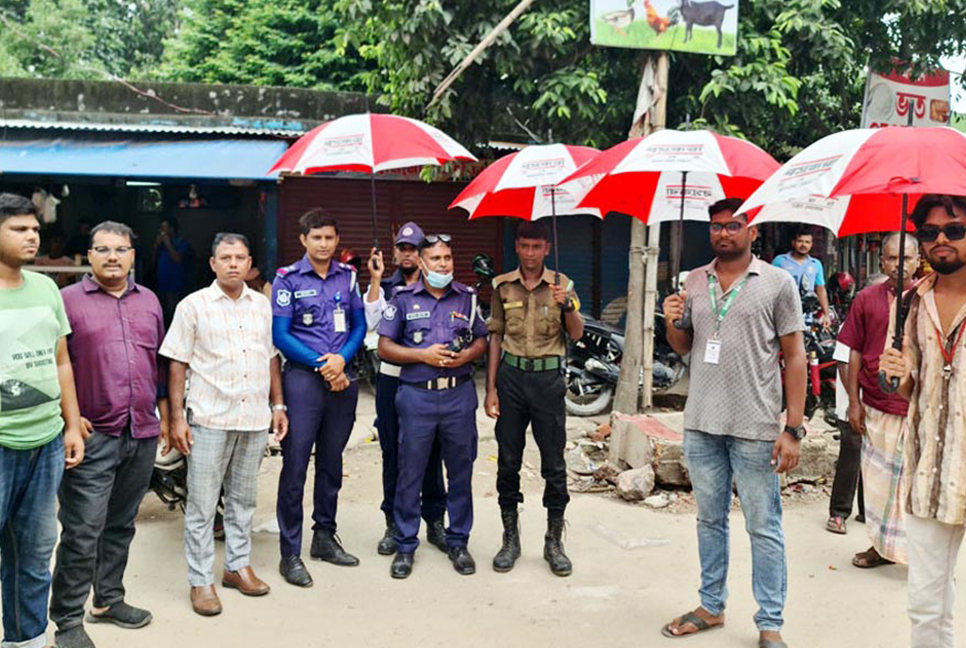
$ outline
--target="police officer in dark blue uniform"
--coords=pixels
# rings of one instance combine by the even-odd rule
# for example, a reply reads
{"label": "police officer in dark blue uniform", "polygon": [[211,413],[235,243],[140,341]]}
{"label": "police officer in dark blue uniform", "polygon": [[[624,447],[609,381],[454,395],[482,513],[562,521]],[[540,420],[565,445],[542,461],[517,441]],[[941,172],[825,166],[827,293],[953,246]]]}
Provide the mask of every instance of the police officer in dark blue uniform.
{"label": "police officer in dark blue uniform", "polygon": [[273,342],[286,358],[283,383],[290,424],[289,433],[282,442],[283,466],[279,480],[277,514],[280,529],[281,573],[289,583],[305,587],[312,586],[312,579],[300,557],[302,542],[303,498],[308,464],[315,445],[314,530],[310,554],[312,558],[346,566],[358,565],[358,559],[344,551],[335,534],[338,495],[342,482],[342,455],[355,421],[358,387],[345,372],[362,343],[366,331],[364,310],[354,267],[333,260],[340,241],[337,222],[322,209],[314,209],[300,217],[301,241],[307,252],[301,260],[278,271],[273,286]]}
{"label": "police officer in dark blue uniform", "polygon": [[[382,455],[383,500],[381,506],[386,518],[386,530],[376,549],[380,555],[394,555],[398,549],[395,537],[398,531],[394,522],[393,510],[398,474],[398,418],[395,403],[401,369],[399,365],[381,361],[376,383],[376,424]],[[389,300],[400,288],[421,281],[417,248],[424,236],[423,231],[416,223],[406,222],[397,232],[394,251],[396,270],[390,277],[383,279],[384,266],[381,252],[373,249],[368,266],[372,282],[365,297],[366,320],[369,331],[376,331]],[[446,494],[438,439],[433,445],[422,486],[422,516],[427,525],[427,540],[443,551],[447,551],[444,522]]]}
{"label": "police officer in dark blue uniform", "polygon": [[418,247],[423,276],[421,281],[398,290],[385,311],[379,329],[379,354],[384,359],[402,366],[396,405],[400,424],[397,487],[394,505],[398,550],[391,567],[392,578],[406,578],[411,574],[420,520],[420,492],[434,442],[438,439],[448,479],[447,509],[450,525],[446,532],[448,555],[458,573],[467,574],[475,573],[475,563],[467,548],[473,517],[471,482],[478,441],[475,415],[478,399],[472,376],[472,363],[484,353],[486,346],[486,325],[478,314],[476,290],[453,281],[453,260],[450,235],[427,235]]}

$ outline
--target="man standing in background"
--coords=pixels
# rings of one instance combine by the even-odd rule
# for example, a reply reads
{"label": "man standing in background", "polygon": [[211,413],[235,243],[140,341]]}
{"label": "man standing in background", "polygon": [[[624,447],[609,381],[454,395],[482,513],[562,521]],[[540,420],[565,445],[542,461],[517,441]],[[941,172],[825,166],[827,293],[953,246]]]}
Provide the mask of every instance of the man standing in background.
{"label": "man standing in background", "polygon": [[179,225],[176,218],[170,217],[163,220],[154,247],[157,293],[165,317],[164,322],[166,327],[170,325],[177,305],[189,292],[191,285],[191,271],[193,267],[193,250],[186,240],[179,237]]}
{"label": "man standing in background", "polygon": [[810,229],[804,227],[796,231],[792,241],[792,248],[790,252],[776,256],[773,262],[774,266],[782,268],[791,274],[800,292],[806,293],[815,292],[822,310],[821,323],[823,327],[827,328],[831,327],[831,316],[823,265],[820,260],[810,255],[813,245],[813,235]]}

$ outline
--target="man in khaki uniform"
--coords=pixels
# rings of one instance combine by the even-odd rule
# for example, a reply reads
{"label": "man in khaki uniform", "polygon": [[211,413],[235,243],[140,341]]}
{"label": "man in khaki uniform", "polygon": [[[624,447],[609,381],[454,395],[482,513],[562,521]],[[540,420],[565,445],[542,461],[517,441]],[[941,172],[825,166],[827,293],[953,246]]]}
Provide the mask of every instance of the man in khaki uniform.
{"label": "man in khaki uniform", "polygon": [[518,270],[494,278],[491,317],[488,323],[490,335],[485,408],[487,415],[497,420],[498,462],[497,486],[504,530],[503,545],[493,560],[494,571],[510,572],[521,553],[517,506],[523,502],[519,476],[524,450],[526,429],[530,424],[541,455],[541,473],[545,481],[543,503],[548,511],[548,529],[545,537],[544,556],[557,576],[570,576],[573,567],[561,543],[565,509],[569,500],[564,452],[566,440],[564,362],[567,350],[567,337],[578,339],[583,335],[583,324],[572,282],[563,275],[545,268],[544,261],[551,250],[550,235],[546,224],[528,221],[521,223],[516,232],[515,248],[520,264]]}

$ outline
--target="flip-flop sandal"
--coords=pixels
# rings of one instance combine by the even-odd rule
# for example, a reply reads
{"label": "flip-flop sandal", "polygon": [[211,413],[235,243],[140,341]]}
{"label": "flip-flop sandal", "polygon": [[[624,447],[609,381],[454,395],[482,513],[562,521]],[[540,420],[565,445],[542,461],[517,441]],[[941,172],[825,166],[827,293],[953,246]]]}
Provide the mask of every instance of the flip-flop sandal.
{"label": "flip-flop sandal", "polygon": [[662,635],[669,638],[678,639],[700,634],[706,631],[722,628],[724,623],[710,624],[693,612],[688,612],[680,617],[680,621],[677,626],[680,627],[687,623],[693,624],[696,630],[693,632],[678,634],[673,633],[670,628],[674,621],[665,625],[662,629]]}
{"label": "flip-flop sandal", "polygon": [[826,526],[826,530],[832,533],[843,535],[847,533],[845,520],[841,517],[835,516],[828,519]]}
{"label": "flip-flop sandal", "polygon": [[856,567],[862,569],[868,569],[883,565],[887,565],[894,564],[893,561],[884,558],[877,552],[873,550],[869,550],[856,554],[852,560],[852,564]]}

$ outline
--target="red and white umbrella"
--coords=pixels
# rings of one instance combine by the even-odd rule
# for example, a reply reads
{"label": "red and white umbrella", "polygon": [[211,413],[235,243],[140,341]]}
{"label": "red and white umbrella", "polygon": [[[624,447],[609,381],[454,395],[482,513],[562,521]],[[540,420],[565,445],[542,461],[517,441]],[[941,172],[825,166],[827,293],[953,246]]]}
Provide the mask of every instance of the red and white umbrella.
{"label": "red and white umbrella", "polygon": [[602,217],[598,209],[577,209],[575,197],[565,190],[553,186],[600,153],[591,147],[552,144],[530,146],[496,161],[475,178],[451,203],[450,209],[461,208],[467,211],[470,219],[492,216],[508,216],[532,221],[547,216],[552,216],[555,270],[559,271],[556,218],[561,215],[586,214]]}
{"label": "red and white umbrella", "polygon": [[607,150],[563,180],[558,186],[578,196],[578,207],[599,209],[603,215],[613,212],[626,213],[647,223],[678,220],[709,220],[707,206],[726,197],[747,197],[780,166],[770,155],[752,143],[737,138],[719,135],[707,130],[683,131],[663,130],[646,137],[626,141]]}
{"label": "red and white umbrella", "polygon": [[414,119],[392,115],[367,113],[345,116],[320,125],[299,138],[273,165],[268,174],[283,172],[306,174],[339,171],[370,173],[373,235],[378,249],[376,208],[375,174],[383,171],[417,166],[438,165],[452,161],[476,161],[475,157],[465,148],[439,129]]}
{"label": "red and white umbrella", "polygon": [[[840,235],[882,231],[900,231],[899,285],[903,285],[903,261],[910,198],[915,200],[925,194],[966,195],[966,134],[950,128],[892,127],[890,128],[849,130],[828,136],[811,145],[787,162],[744,203],[739,213],[748,213],[754,222],[803,222],[821,225]],[[903,330],[904,308],[896,308],[896,332]],[[894,347],[901,350],[901,337],[897,334],[893,341]]]}
{"label": "red and white umbrella", "polygon": [[454,160],[475,161],[475,157],[459,143],[438,129],[415,119],[385,114],[366,113],[345,116],[320,125],[303,136],[290,147],[270,169],[268,173],[285,172],[308,174],[330,171],[350,171],[376,173],[388,170],[417,166],[438,165]]}

